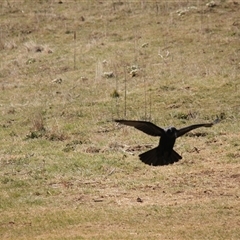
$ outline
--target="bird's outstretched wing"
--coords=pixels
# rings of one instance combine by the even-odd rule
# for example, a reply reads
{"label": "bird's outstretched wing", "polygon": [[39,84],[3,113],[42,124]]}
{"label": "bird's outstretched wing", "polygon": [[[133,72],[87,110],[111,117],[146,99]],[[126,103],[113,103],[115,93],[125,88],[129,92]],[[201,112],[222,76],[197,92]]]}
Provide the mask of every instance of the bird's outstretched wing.
{"label": "bird's outstretched wing", "polygon": [[177,131],[177,137],[179,137],[187,133],[188,132],[197,128],[204,127],[211,127],[215,124],[219,122],[219,121],[217,118],[214,122],[210,123],[197,124],[188,126],[189,127],[182,128],[178,130]]}
{"label": "bird's outstretched wing", "polygon": [[126,120],[116,120],[114,121],[128,126],[132,126],[141,131],[149,135],[154,136],[161,136],[163,132],[164,134],[164,129],[161,128],[150,122],[144,121]]}

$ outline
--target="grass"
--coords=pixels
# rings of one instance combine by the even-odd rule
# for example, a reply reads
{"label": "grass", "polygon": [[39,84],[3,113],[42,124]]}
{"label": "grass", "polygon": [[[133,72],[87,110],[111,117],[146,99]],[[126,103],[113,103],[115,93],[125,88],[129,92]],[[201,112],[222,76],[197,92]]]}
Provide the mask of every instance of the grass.
{"label": "grass", "polygon": [[[16,2],[11,0],[0,3],[1,34],[0,43],[0,108],[1,112],[0,123],[0,189],[1,193],[0,206],[1,211],[0,224],[1,239],[218,239],[240,239],[239,190],[239,112],[240,108],[239,79],[239,2],[221,1],[214,7],[206,7],[207,1],[162,2],[158,1],[83,1],[67,3],[63,1],[39,1],[34,4],[28,0]],[[117,118],[140,119],[150,120],[160,126],[172,126],[180,127],[196,123],[213,121],[218,116],[222,122],[209,129],[199,129],[177,140],[175,148],[183,157],[180,162],[171,166],[157,167],[146,166],[138,160],[137,155],[158,144],[158,140],[133,129],[116,125],[112,120]],[[106,78],[103,72],[114,72],[113,78]],[[134,69],[137,74],[130,73]]]}

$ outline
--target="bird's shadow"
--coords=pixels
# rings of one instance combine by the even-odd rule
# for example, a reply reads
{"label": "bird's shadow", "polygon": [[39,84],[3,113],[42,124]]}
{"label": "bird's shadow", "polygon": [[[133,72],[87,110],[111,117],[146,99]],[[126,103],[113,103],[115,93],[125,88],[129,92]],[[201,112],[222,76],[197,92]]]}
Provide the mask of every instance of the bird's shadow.
{"label": "bird's shadow", "polygon": [[206,132],[196,132],[194,133],[190,132],[186,134],[186,136],[191,137],[204,137],[210,134]]}

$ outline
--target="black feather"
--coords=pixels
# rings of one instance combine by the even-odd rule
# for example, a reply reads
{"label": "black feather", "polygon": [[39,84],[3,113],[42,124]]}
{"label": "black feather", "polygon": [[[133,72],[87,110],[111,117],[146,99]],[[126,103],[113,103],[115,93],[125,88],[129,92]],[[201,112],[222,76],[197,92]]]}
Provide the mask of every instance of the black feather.
{"label": "black feather", "polygon": [[211,123],[197,124],[182,128],[178,130],[176,128],[172,127],[165,129],[163,129],[150,122],[145,121],[125,120],[115,120],[115,122],[129,126],[135,127],[137,129],[149,135],[154,136],[159,136],[160,140],[159,145],[155,148],[143,153],[139,155],[140,160],[146,164],[154,166],[159,166],[171,164],[178,161],[183,158],[176,152],[173,149],[176,139],[181,136],[194,129],[202,127],[211,127],[220,121],[218,119]]}

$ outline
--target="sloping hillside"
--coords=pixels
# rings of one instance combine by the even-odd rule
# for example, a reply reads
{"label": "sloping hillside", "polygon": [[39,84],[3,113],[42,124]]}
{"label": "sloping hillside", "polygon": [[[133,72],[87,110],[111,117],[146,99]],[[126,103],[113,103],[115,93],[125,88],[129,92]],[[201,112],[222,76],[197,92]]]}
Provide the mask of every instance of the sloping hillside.
{"label": "sloping hillside", "polygon": [[[39,0],[34,2],[29,0],[3,0],[0,4],[0,142],[0,182],[1,200],[0,235],[6,239],[240,239],[240,208],[239,204],[240,162],[239,128],[240,108],[240,15],[240,3],[236,1],[149,1],[139,0],[85,1]],[[117,125],[112,120],[118,118],[149,120],[162,127],[174,126],[178,128],[197,123],[213,121],[218,116],[220,123],[211,128],[196,130],[176,141],[175,150],[184,157],[179,163],[170,166],[156,167],[147,166],[137,159],[139,154],[158,144],[159,139],[148,136],[134,129]]]}

